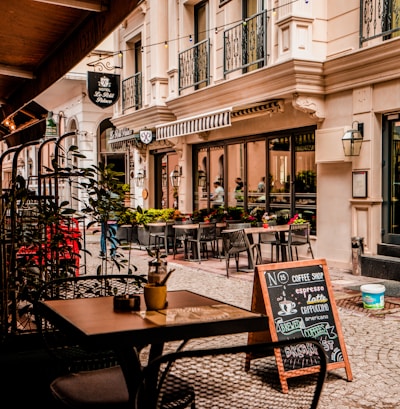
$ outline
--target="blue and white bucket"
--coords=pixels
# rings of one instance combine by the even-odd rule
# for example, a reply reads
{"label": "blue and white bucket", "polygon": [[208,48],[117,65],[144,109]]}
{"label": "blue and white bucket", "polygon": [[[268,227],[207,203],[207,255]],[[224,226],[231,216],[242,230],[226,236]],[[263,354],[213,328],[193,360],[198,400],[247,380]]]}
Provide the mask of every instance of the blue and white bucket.
{"label": "blue and white bucket", "polygon": [[371,309],[384,309],[384,298],[385,286],[381,284],[364,284],[360,288],[362,295],[362,299],[364,308]]}

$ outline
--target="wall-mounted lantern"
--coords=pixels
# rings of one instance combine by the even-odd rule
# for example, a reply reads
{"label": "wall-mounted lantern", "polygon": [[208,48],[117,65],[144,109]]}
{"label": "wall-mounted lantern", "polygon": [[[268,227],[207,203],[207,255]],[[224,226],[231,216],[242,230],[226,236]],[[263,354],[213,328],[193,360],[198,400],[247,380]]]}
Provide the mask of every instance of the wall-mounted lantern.
{"label": "wall-mounted lantern", "polygon": [[175,189],[179,188],[180,184],[180,181],[182,174],[181,168],[178,168],[178,166],[175,166],[174,170],[170,173],[170,181],[173,188]]}
{"label": "wall-mounted lantern", "polygon": [[139,169],[137,174],[135,178],[136,182],[136,186],[138,187],[142,187],[144,186],[144,182],[146,177],[146,171],[143,169]]}
{"label": "wall-mounted lantern", "polygon": [[359,156],[363,139],[364,124],[357,121],[354,121],[352,125],[352,129],[346,131],[342,138],[343,149],[345,156]]}
{"label": "wall-mounted lantern", "polygon": [[207,178],[206,173],[204,170],[199,169],[198,172],[198,186],[202,188],[204,188],[206,185]]}

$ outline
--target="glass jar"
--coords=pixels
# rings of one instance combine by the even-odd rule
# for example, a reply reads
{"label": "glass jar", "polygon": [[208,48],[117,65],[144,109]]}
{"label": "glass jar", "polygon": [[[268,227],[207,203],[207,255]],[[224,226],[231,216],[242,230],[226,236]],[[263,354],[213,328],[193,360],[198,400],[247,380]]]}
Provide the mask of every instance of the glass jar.
{"label": "glass jar", "polygon": [[148,283],[153,284],[158,284],[162,282],[162,281],[165,277],[167,273],[167,261],[157,259],[155,260],[149,261],[148,276]]}

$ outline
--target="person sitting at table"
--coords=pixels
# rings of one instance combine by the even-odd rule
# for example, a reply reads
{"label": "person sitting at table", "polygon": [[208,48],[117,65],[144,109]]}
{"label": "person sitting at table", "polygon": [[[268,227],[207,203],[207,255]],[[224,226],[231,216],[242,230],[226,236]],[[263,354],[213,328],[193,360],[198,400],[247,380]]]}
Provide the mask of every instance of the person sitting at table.
{"label": "person sitting at table", "polygon": [[257,190],[259,193],[264,192],[265,192],[265,176],[263,176],[258,184]]}
{"label": "person sitting at table", "polygon": [[238,203],[239,202],[243,202],[243,189],[244,185],[242,179],[239,177],[238,176],[235,180],[236,185],[235,188],[234,192],[234,196]]}
{"label": "person sitting at table", "polygon": [[238,176],[235,180],[236,185],[235,190],[235,192],[242,192],[243,190],[244,185],[242,179],[239,177]]}
{"label": "person sitting at table", "polygon": [[213,202],[213,207],[216,208],[217,208],[223,205],[224,203],[224,189],[219,181],[215,181],[213,185],[214,185],[214,191],[211,197],[211,199]]}

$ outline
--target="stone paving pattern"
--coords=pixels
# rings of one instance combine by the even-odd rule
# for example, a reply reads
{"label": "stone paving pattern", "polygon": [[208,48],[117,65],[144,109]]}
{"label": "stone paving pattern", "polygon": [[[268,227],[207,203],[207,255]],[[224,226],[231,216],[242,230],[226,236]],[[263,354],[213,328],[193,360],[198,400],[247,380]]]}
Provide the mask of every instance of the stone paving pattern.
{"label": "stone paving pattern", "polygon": [[[353,377],[352,383],[347,381],[345,369],[341,368],[329,372],[320,403],[319,408],[330,409],[391,409],[400,408],[400,361],[399,357],[400,345],[400,307],[377,313],[368,313],[361,308],[352,310],[340,307],[340,301],[358,294],[356,290],[361,284],[383,282],[379,279],[354,275],[349,271],[329,268],[335,299],[337,301],[339,316]],[[251,304],[253,273],[236,273],[234,260],[231,264],[231,275],[228,280],[225,271],[225,260],[211,259],[199,262],[184,262],[180,254],[175,260],[168,255],[168,269],[175,269],[168,282],[168,290],[187,289],[249,310]],[[148,262],[151,258],[144,250],[135,248],[130,250],[119,250],[126,256],[130,255],[131,262],[138,268],[138,272],[146,274]],[[94,240],[86,245],[93,256],[88,258],[87,274],[95,274],[95,268],[102,262],[97,256],[99,250],[98,243]],[[400,298],[385,296],[385,301],[389,298],[395,306],[400,304]],[[400,289],[400,282],[390,282],[392,288]],[[214,338],[206,345],[210,347],[219,340]],[[107,273],[118,273],[110,265]]]}

